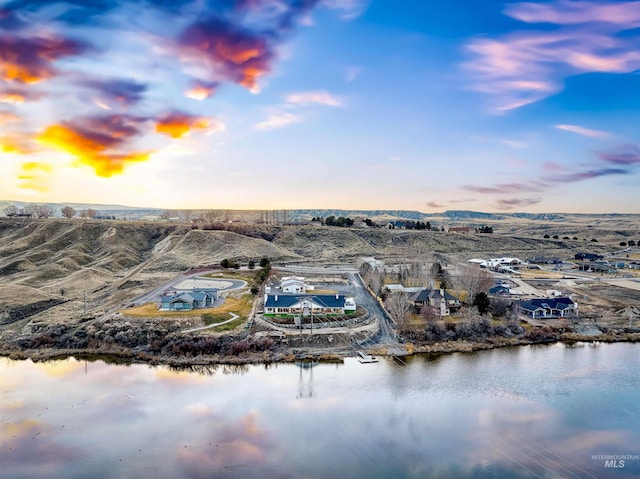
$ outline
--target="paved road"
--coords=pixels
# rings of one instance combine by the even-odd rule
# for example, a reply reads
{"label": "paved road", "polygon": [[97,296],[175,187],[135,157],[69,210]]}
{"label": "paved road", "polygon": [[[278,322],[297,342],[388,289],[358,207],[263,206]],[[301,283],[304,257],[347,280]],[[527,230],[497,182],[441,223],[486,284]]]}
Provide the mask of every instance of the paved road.
{"label": "paved road", "polygon": [[[187,273],[180,275],[172,280],[132,300],[130,304],[139,305],[146,304],[152,302],[157,302],[164,291],[171,290],[183,291],[176,286],[189,279],[194,279],[207,273],[207,271],[200,271],[195,273]],[[222,292],[234,290],[242,287],[246,285],[246,281],[227,279],[223,279],[234,284],[230,287],[220,291]],[[211,278],[215,280],[217,278]],[[185,289],[187,292],[189,289]]]}
{"label": "paved road", "polygon": [[370,294],[361,277],[358,273],[349,273],[348,276],[350,281],[356,289],[356,293],[355,297],[356,303],[361,305],[366,308],[373,317],[375,317],[380,327],[380,333],[375,343],[387,345],[395,345],[399,344],[391,332],[390,325],[391,319],[388,315],[382,308],[376,299]]}

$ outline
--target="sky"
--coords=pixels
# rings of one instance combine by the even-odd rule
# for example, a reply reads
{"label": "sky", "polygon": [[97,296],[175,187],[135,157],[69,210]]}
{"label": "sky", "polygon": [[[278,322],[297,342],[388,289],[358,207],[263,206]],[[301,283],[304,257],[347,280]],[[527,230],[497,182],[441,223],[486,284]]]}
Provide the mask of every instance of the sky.
{"label": "sky", "polygon": [[564,0],[532,2],[377,0],[0,0],[0,199],[13,201],[95,203],[168,208],[276,209],[319,208],[416,210],[429,213],[453,210],[517,212],[640,213],[640,1],[594,1]]}

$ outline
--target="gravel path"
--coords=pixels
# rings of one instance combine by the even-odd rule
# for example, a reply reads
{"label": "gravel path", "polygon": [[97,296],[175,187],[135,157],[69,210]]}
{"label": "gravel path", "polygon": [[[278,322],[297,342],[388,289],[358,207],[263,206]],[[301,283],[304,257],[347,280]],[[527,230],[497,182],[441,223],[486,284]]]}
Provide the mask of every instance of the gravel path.
{"label": "gravel path", "polygon": [[217,327],[218,326],[226,324],[231,322],[238,318],[239,316],[231,312],[228,313],[232,316],[230,319],[217,323],[205,326],[194,328],[193,328],[183,331],[183,333],[189,333],[208,329]]}

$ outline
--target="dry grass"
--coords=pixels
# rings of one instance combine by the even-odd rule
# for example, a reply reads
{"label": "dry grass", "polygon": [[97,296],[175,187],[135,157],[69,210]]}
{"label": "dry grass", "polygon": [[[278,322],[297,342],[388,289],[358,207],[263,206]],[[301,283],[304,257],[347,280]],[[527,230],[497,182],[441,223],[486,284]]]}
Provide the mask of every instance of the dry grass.
{"label": "dry grass", "polygon": [[240,271],[229,270],[225,270],[221,272],[215,272],[203,275],[201,276],[203,277],[222,280],[227,279],[241,280],[249,283],[254,280],[258,270]]}
{"label": "dry grass", "polygon": [[121,309],[120,313],[127,316],[142,317],[169,317],[174,318],[199,316],[205,313],[211,313],[216,312],[216,308],[196,309],[189,311],[180,312],[170,311],[158,311],[158,303],[145,303],[147,304],[122,310]]}
{"label": "dry grass", "polygon": [[[207,313],[215,315],[232,312],[246,319],[250,312],[254,297],[250,294],[245,294],[238,298],[234,297],[227,297],[222,305],[212,308],[195,309],[190,311],[179,312],[171,311],[159,311],[157,303],[149,303],[120,311],[122,315],[138,317],[160,317],[171,318],[198,317]],[[229,320],[229,315],[224,318]]]}
{"label": "dry grass", "polygon": [[246,318],[249,314],[251,310],[253,302],[253,296],[249,293],[247,293],[238,298],[228,297],[222,305],[212,310],[213,313],[227,313],[232,312]]}

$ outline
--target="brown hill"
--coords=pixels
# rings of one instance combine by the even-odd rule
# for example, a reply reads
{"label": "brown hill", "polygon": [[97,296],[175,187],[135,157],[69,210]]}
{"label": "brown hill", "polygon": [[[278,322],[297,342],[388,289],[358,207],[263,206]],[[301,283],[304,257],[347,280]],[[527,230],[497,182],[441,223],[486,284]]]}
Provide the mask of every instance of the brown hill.
{"label": "brown hill", "polygon": [[[574,222],[534,221],[520,218],[493,222],[494,234],[451,234],[440,231],[426,231],[328,227],[315,224],[291,226],[229,225],[239,232],[194,229],[184,224],[154,222],[82,220],[78,219],[22,220],[0,219],[0,312],[14,306],[52,300],[88,300],[94,307],[107,309],[124,303],[190,268],[217,265],[225,258],[244,263],[267,256],[274,264],[297,263],[318,264],[354,264],[359,256],[373,256],[391,262],[395,260],[405,262],[429,253],[436,253],[444,261],[460,261],[475,257],[517,256],[523,259],[536,255],[571,257],[576,251],[609,252],[620,248],[621,238],[640,240],[638,224],[618,217],[584,218],[579,217]],[[575,237],[579,240],[545,239],[544,234]],[[79,306],[69,304],[54,307],[62,312]]]}

